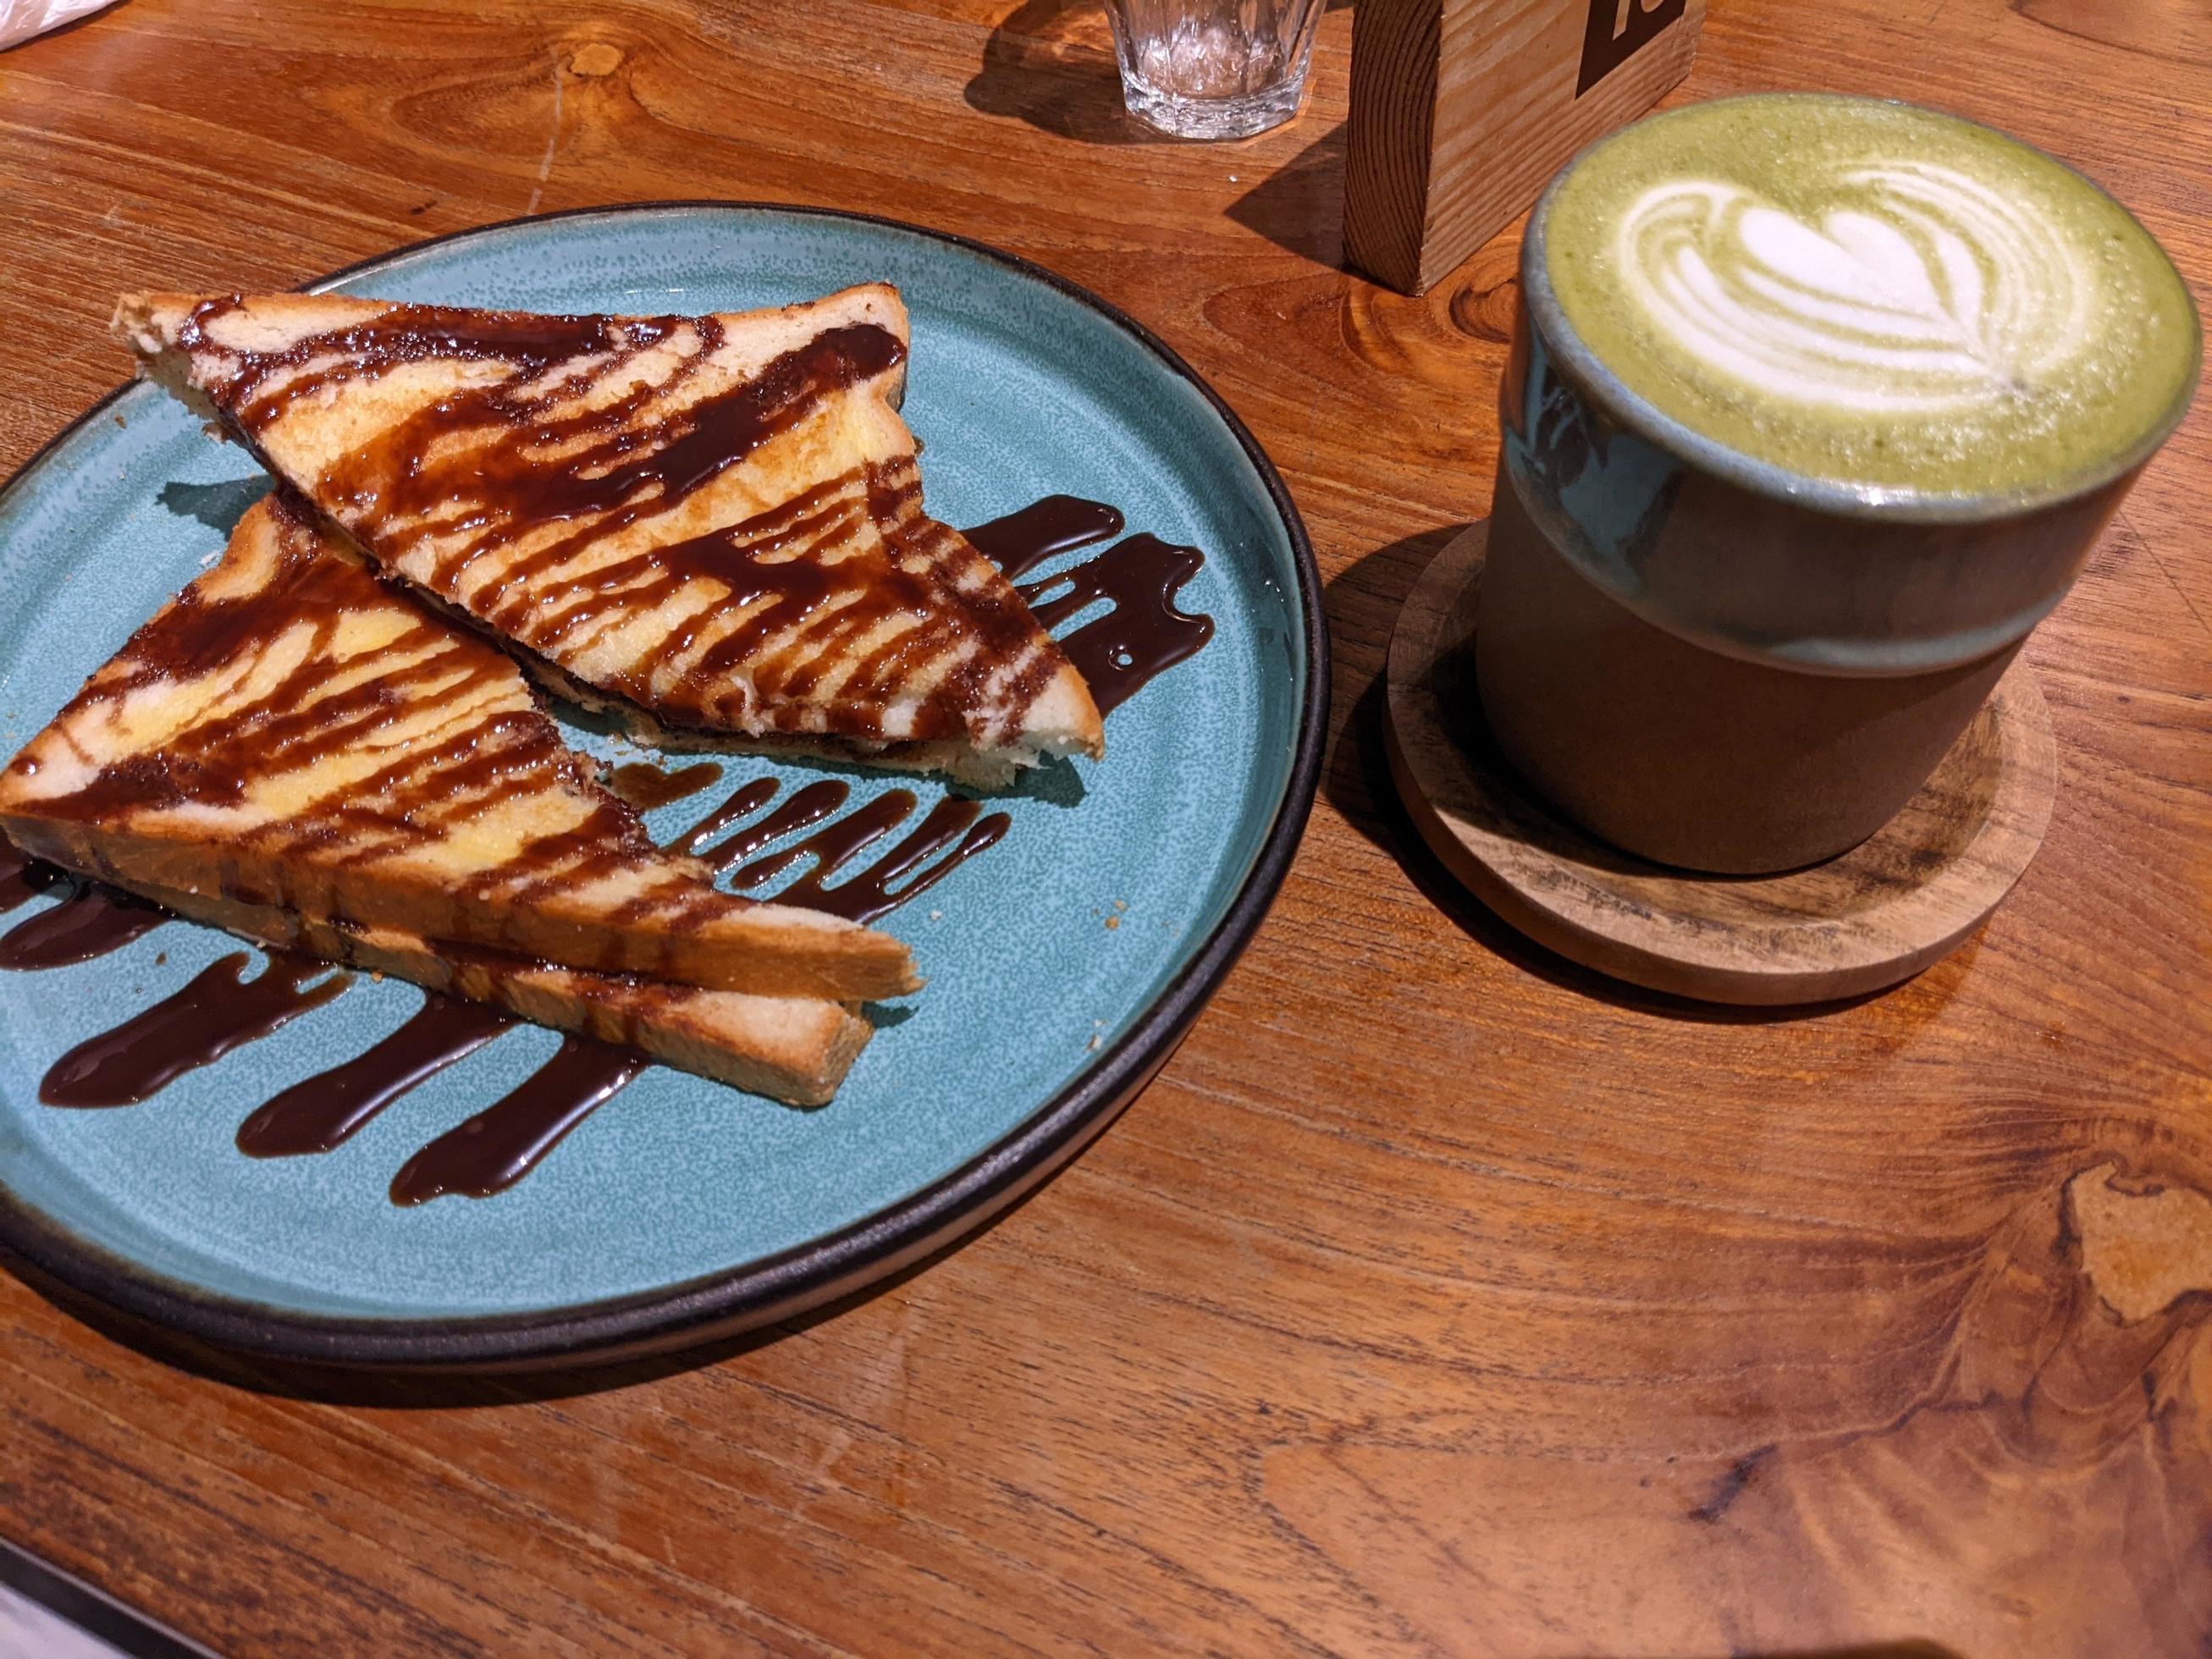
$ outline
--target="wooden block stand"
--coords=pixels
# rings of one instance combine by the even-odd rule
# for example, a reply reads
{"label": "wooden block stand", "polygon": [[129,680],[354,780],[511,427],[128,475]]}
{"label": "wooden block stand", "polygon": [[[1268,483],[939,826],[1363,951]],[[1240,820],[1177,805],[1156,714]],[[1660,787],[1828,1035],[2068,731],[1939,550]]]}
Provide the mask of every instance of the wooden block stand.
{"label": "wooden block stand", "polygon": [[1641,115],[1687,73],[1693,58],[1705,0],[1363,0],[1356,14],[1344,224],[1349,262],[1382,284],[1412,294],[1425,290],[1531,205],[1556,170],[1589,141]]}

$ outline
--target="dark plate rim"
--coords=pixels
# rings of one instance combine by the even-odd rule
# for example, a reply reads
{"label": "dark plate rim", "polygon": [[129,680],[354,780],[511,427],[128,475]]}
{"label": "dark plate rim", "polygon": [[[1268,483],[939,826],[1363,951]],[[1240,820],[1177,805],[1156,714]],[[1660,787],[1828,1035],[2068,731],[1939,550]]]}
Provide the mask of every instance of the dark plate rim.
{"label": "dark plate rim", "polygon": [[[315,292],[446,243],[560,220],[708,211],[793,215],[860,223],[948,245],[1057,290],[1128,333],[1202,396],[1238,443],[1263,485],[1291,542],[1307,671],[1288,783],[1251,867],[1228,908],[1196,953],[1094,1066],[963,1166],[823,1237],[720,1273],[617,1298],[526,1313],[390,1319],[301,1314],[192,1287],[77,1237],[0,1186],[0,1253],[124,1316],[220,1347],[267,1358],[334,1366],[418,1370],[519,1370],[603,1362],[701,1344],[790,1317],[867,1286],[970,1232],[1051,1175],[1106,1127],[1164,1062],[1260,927],[1295,856],[1316,793],[1329,708],[1330,662],[1317,562],[1302,519],[1274,464],[1224,398],[1171,347],[1120,307],[1040,264],[972,238],[882,216],[816,206],[741,199],[694,198],[599,205],[492,222],[386,251],[301,286]],[[113,390],[48,441],[0,486],[0,503],[52,453],[133,390],[136,381]]]}

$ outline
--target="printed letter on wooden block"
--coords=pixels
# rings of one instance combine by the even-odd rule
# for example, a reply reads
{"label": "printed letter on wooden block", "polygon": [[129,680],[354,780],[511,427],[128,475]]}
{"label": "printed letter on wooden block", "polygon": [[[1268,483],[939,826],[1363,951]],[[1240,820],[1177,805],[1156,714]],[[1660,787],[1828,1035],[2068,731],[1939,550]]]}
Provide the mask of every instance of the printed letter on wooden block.
{"label": "printed letter on wooden block", "polygon": [[1705,0],[1361,0],[1356,14],[1345,216],[1349,262],[1386,285],[1412,293],[1425,291],[1531,204],[1553,173],[1587,142],[1644,113],[1690,69]]}

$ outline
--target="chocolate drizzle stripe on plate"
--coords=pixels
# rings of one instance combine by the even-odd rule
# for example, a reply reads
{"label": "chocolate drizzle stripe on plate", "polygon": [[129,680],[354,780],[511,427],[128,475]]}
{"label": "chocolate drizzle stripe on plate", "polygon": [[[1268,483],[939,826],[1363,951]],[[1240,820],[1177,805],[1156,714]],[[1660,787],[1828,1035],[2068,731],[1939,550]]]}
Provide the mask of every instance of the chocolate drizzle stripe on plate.
{"label": "chocolate drizzle stripe on plate", "polygon": [[37,865],[19,853],[3,840],[0,840],[0,915],[14,909],[64,878],[46,867]]}
{"label": "chocolate drizzle stripe on plate", "polygon": [[[849,785],[827,779],[804,787],[759,823],[710,848],[697,851],[697,856],[721,874],[730,872],[757,851],[792,833],[827,818],[843,806],[850,793]],[[757,786],[750,784],[737,793],[699,828],[719,820],[725,825],[736,821],[742,812],[732,811],[753,797]],[[759,876],[748,882],[742,874],[734,884],[741,887],[759,884]],[[695,830],[684,844],[696,851],[699,830]],[[775,793],[772,783],[766,794],[757,797],[763,805]]]}
{"label": "chocolate drizzle stripe on plate", "polygon": [[1111,505],[1065,495],[1054,495],[965,532],[967,540],[998,565],[1008,580],[1018,580],[1053,556],[1115,537],[1125,526],[1124,514]]}
{"label": "chocolate drizzle stripe on plate", "polygon": [[248,1116],[237,1133],[237,1145],[248,1156],[269,1158],[326,1152],[339,1147],[397,1098],[509,1030],[515,1020],[487,1006],[429,993],[422,1007],[398,1029],[354,1059],[286,1089]]}
{"label": "chocolate drizzle stripe on plate", "polygon": [[[124,947],[171,919],[167,912],[136,896],[112,889],[76,884],[62,902],[23,919],[0,937],[0,969],[32,970],[75,965]],[[69,879],[56,873],[52,879],[56,885]]]}
{"label": "chocolate drizzle stripe on plate", "polygon": [[[1060,640],[1060,647],[1085,678],[1102,716],[1119,707],[1161,673],[1201,650],[1215,631],[1212,617],[1182,612],[1173,602],[1177,592],[1205,564],[1200,550],[1140,533],[1058,574],[1017,588],[1048,630],[1104,600],[1111,611]],[[1017,581],[1055,556],[1118,536],[1126,525],[1122,513],[1108,504],[1058,494],[966,532],[968,538]]]}
{"label": "chocolate drizzle stripe on plate", "polygon": [[391,1182],[390,1196],[396,1205],[412,1206],[449,1193],[482,1199],[506,1190],[531,1170],[585,1118],[625,1087],[648,1062],[641,1055],[586,1038],[568,1036],[553,1058],[501,1099],[427,1145],[404,1164]]}
{"label": "chocolate drizzle stripe on plate", "polygon": [[[1002,812],[977,823],[982,809],[973,801],[951,796],[937,805],[917,829],[865,871],[832,886],[829,880],[849,861],[908,817],[918,802],[907,790],[894,788],[792,846],[738,869],[732,883],[739,889],[767,884],[805,860],[813,860],[813,866],[777,896],[779,902],[795,903],[862,922],[872,921],[937,884],[955,867],[1001,839],[1012,821]],[[949,846],[952,850],[936,863],[912,872]],[[888,889],[911,875],[896,895]]]}
{"label": "chocolate drizzle stripe on plate", "polygon": [[1089,684],[1102,716],[1117,708],[1161,672],[1196,653],[1213,635],[1212,618],[1183,612],[1174,605],[1174,596],[1203,564],[1203,556],[1194,548],[1171,544],[1148,534],[1129,538],[1072,569],[1020,589],[1047,628],[1079,614],[1102,599],[1113,603],[1109,613],[1082,626],[1060,641],[1063,649]]}
{"label": "chocolate drizzle stripe on plate", "polygon": [[349,984],[349,975],[325,962],[269,952],[261,972],[250,981],[240,977],[250,957],[241,951],[220,958],[178,991],[115,1028],[80,1043],[52,1064],[40,1086],[40,1099],[52,1106],[102,1108],[139,1103],[183,1073],[210,1064],[242,1044],[271,1034],[291,1020],[336,997]]}

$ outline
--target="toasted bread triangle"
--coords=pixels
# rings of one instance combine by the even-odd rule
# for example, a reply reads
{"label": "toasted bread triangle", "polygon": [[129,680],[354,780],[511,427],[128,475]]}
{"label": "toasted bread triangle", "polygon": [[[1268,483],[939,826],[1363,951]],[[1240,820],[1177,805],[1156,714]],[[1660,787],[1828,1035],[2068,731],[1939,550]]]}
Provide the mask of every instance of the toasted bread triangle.
{"label": "toasted bread triangle", "polygon": [[498,636],[552,685],[623,716],[647,740],[724,739],[778,750],[813,750],[995,784],[1047,755],[1103,753],[1103,727],[1089,688],[996,568],[960,535],[922,513],[915,440],[894,407],[903,388],[908,321],[896,290],[878,283],[781,310],[684,318],[544,317],[320,296],[125,295],[114,327],[156,379],[216,417],[383,567]]}
{"label": "toasted bread triangle", "polygon": [[0,830],[26,852],[134,889],[222,898],[344,928],[374,928],[523,957],[586,974],[626,975],[720,990],[853,1000],[900,994],[917,985],[905,947],[888,936],[820,913],[742,899],[716,890],[705,866],[655,848],[635,811],[599,785],[586,758],[569,750],[507,656],[374,576],[304,512],[271,497],[246,514],[222,561],[156,613],[0,775]]}
{"label": "toasted bread triangle", "polygon": [[826,1105],[872,1034],[869,1023],[843,1003],[817,998],[754,995],[614,975],[592,975],[477,950],[461,953],[395,928],[347,927],[205,894],[188,895],[148,886],[142,894],[174,913],[259,944],[402,979],[437,993],[493,1006],[530,1022],[628,1048],[665,1064],[795,1106]]}

